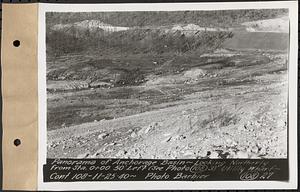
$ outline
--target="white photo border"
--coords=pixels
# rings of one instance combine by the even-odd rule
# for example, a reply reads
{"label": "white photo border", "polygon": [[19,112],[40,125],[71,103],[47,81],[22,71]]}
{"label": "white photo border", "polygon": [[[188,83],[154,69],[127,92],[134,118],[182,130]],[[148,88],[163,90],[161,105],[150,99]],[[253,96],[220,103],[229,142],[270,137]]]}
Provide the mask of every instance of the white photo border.
{"label": "white photo border", "polygon": [[[118,190],[179,190],[226,189],[297,189],[297,183],[298,168],[297,161],[297,117],[298,63],[298,1],[272,1],[270,2],[226,2],[204,3],[153,3],[103,4],[55,4],[39,3],[38,40],[38,98],[39,112],[38,123],[39,127],[38,174],[38,190]],[[194,10],[223,10],[246,9],[274,9],[284,8],[289,9],[290,27],[289,62],[288,71],[288,82],[289,92],[288,103],[289,115],[288,140],[289,178],[289,182],[277,181],[116,181],[86,182],[51,182],[49,183],[43,182],[43,166],[46,162],[47,146],[47,130],[46,126],[47,104],[46,81],[46,25],[45,12],[89,12],[136,11],[171,11]]]}

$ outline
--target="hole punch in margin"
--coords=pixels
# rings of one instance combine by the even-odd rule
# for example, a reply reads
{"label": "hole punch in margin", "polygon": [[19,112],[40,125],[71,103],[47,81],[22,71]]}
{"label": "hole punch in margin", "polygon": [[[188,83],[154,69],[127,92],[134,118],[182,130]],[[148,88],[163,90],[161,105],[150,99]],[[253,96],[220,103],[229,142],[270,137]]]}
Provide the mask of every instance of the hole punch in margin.
{"label": "hole punch in margin", "polygon": [[14,47],[19,47],[20,45],[20,41],[18,40],[14,40],[13,43]]}
{"label": "hole punch in margin", "polygon": [[20,139],[16,139],[14,140],[14,144],[17,148],[17,146],[21,145],[21,140]]}

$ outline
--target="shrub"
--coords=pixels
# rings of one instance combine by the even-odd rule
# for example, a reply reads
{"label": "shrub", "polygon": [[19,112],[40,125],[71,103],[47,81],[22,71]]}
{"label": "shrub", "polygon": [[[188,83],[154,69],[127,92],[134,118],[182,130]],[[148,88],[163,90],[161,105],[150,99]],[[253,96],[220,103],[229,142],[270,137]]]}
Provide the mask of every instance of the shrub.
{"label": "shrub", "polygon": [[222,107],[216,112],[211,112],[208,117],[208,118],[202,121],[203,122],[198,122],[199,127],[208,128],[218,128],[227,126],[232,124],[236,124],[239,120],[239,119],[237,115],[226,110],[225,111]]}

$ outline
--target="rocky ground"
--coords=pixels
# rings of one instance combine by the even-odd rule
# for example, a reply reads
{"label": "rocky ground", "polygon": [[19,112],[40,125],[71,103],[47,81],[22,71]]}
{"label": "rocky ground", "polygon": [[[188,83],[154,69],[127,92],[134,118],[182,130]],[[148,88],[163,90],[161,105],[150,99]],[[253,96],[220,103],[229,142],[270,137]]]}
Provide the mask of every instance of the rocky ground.
{"label": "rocky ground", "polygon": [[[255,50],[249,51],[238,51],[219,50],[214,53],[201,57],[208,57],[212,62],[162,76],[152,74],[147,76],[146,82],[136,86],[91,88],[87,86],[77,90],[69,90],[62,92],[48,92],[48,103],[52,112],[58,115],[52,115],[52,121],[58,122],[55,129],[48,129],[47,150],[47,158],[145,158],[162,159],[169,158],[173,159],[218,158],[287,158],[287,66],[287,54],[280,52]],[[228,59],[226,66],[214,61],[215,57],[222,57]],[[76,108],[77,112],[61,118],[59,114],[71,112]],[[73,123],[63,123],[65,119],[73,119]],[[132,90],[125,96],[120,96],[122,92]]]}

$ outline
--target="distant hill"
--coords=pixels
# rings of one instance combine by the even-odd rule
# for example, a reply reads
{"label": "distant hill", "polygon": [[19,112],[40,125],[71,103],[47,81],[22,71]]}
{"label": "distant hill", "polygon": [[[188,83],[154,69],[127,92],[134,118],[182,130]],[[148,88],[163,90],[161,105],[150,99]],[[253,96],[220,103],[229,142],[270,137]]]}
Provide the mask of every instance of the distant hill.
{"label": "distant hill", "polygon": [[78,30],[84,30],[95,31],[100,29],[104,31],[112,32],[128,30],[129,28],[130,27],[113,26],[109,24],[104,23],[99,20],[85,20],[79,22],[64,24],[57,24],[53,26],[51,26],[50,30],[56,30],[54,31],[63,30],[67,30],[72,28],[72,27]]}
{"label": "distant hill", "polygon": [[225,40],[225,41],[222,45],[223,47],[237,50],[242,49],[255,49],[276,50],[287,50],[289,45],[289,34],[287,33],[283,33],[263,32],[235,32],[233,36],[233,38]]}
{"label": "distant hill", "polygon": [[122,27],[118,27],[110,26],[108,30],[101,25],[101,27],[90,27],[88,24],[86,28],[79,27],[76,25],[56,25],[47,32],[46,40],[47,50],[47,54],[59,56],[68,53],[72,53],[100,51],[105,55],[132,54],[152,54],[175,53],[184,53],[197,50],[200,53],[209,51],[218,48],[226,38],[232,38],[232,32],[228,31],[208,30],[209,31],[203,30],[199,31],[193,30],[179,30],[160,28],[131,28],[125,29]]}
{"label": "distant hill", "polygon": [[68,12],[64,13],[60,12],[46,12],[46,23],[48,28],[56,24],[65,24],[78,22],[86,20],[100,20],[101,22],[116,26],[131,27],[137,26],[141,27],[146,26],[166,26],[178,24],[188,24],[193,23],[202,27],[227,27],[240,26],[241,23],[265,19],[270,19],[289,15],[288,14],[288,9],[251,9],[247,10],[228,10],[206,11],[151,11],[145,12],[143,11],[135,12]]}
{"label": "distant hill", "polygon": [[246,31],[253,32],[265,32],[284,33],[289,33],[289,19],[286,15],[285,17],[283,17],[272,19],[261,20],[248,22],[242,23],[242,25],[246,27]]}
{"label": "distant hill", "polygon": [[[277,35],[251,35],[243,32],[275,32],[288,34],[288,17],[284,17],[288,14],[288,9],[275,9],[261,10],[229,10],[207,11],[171,11],[125,12],[67,12],[63,13],[59,12],[52,12],[46,13],[46,33],[47,56],[56,56],[72,53],[89,53],[94,51],[99,52],[104,55],[129,54],[146,54],[183,53],[197,51],[198,55],[213,50],[222,46],[224,41],[226,46],[237,48],[249,46],[255,48],[269,48],[285,49],[286,35],[281,36],[277,39]],[[231,37],[235,37],[230,41]]]}

